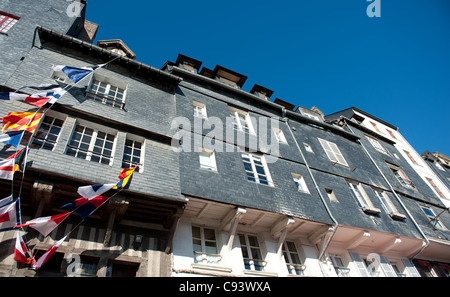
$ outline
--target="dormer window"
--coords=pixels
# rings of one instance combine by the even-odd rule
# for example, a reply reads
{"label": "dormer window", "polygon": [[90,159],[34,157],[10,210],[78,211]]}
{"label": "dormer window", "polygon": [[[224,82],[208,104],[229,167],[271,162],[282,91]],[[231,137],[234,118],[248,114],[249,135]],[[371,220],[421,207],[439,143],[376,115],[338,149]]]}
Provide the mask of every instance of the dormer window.
{"label": "dormer window", "polygon": [[96,75],[94,75],[89,88],[86,92],[86,97],[95,101],[101,102],[101,103],[122,109],[125,105],[126,85],[120,82],[113,81],[107,78]]}
{"label": "dormer window", "polygon": [[250,93],[255,95],[265,100],[269,100],[273,93],[273,91],[271,90],[256,84],[255,84],[251,90]]}
{"label": "dormer window", "polygon": [[215,79],[222,82],[223,83],[238,89],[240,89],[243,85],[247,78],[246,76],[240,74],[233,71],[217,65],[213,72],[214,76]]}
{"label": "dormer window", "polygon": [[202,62],[199,61],[189,57],[179,54],[177,58],[176,65],[181,68],[188,71],[193,73],[197,73],[199,68],[201,67]]}

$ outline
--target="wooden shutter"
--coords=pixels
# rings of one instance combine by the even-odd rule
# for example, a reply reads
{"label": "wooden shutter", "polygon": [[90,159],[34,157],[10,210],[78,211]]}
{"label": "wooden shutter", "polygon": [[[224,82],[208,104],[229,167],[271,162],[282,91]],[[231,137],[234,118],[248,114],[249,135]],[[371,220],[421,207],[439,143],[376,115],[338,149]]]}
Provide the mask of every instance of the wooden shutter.
{"label": "wooden shutter", "polygon": [[402,258],[402,261],[405,266],[406,269],[408,273],[411,277],[420,277],[420,275],[419,273],[413,264],[406,258]]}
{"label": "wooden shutter", "polygon": [[366,268],[365,264],[358,253],[354,252],[349,252],[357,268],[360,275],[360,276],[364,277],[368,277],[370,276]]}
{"label": "wooden shutter", "polygon": [[388,259],[385,257],[381,255],[380,256],[380,265],[382,269],[388,278],[389,277],[397,277],[397,275],[390,263]]}

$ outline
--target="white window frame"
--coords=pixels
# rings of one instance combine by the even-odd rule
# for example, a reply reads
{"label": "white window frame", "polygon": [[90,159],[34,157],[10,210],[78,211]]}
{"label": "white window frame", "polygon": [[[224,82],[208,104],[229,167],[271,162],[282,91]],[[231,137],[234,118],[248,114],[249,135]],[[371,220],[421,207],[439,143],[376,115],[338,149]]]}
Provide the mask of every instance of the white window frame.
{"label": "white window frame", "polygon": [[369,213],[376,214],[382,212],[377,208],[375,208],[370,199],[367,195],[364,189],[361,184],[355,181],[347,180],[346,181],[356,201],[361,208],[364,212]]}
{"label": "white window frame", "polygon": [[378,140],[370,136],[366,135],[365,135],[366,137],[374,148],[380,152],[385,153],[383,154],[388,154],[387,152]]}
{"label": "white window frame", "polygon": [[322,146],[328,157],[332,163],[336,163],[344,166],[349,167],[344,157],[335,143],[319,138],[318,139]]}
{"label": "white window frame", "polygon": [[[429,220],[432,225],[438,229],[446,231],[448,230],[442,223],[439,219],[440,218],[436,218],[436,215],[433,209],[432,208],[425,205],[419,204],[422,210]],[[427,213],[427,211],[429,212],[431,213]]]}
{"label": "white window frame", "polygon": [[349,277],[350,275],[350,270],[344,263],[343,258],[341,255],[335,254],[330,254],[328,255],[335,270],[338,277]]}
{"label": "white window frame", "polygon": [[295,173],[291,173],[292,177],[293,180],[296,185],[298,191],[301,192],[310,194],[309,190],[307,186],[303,176],[299,174]]}
{"label": "white window frame", "polygon": [[[295,242],[285,240],[283,243],[282,250],[288,271],[290,275],[304,275],[305,265],[303,265],[302,260],[299,253],[296,245]],[[290,249],[293,248],[294,250]],[[295,263],[298,262],[300,263]]]}
{"label": "white window frame", "polygon": [[[31,143],[31,148],[44,149],[48,150],[48,144],[52,145],[50,152],[54,150],[58,142],[61,132],[63,126],[65,121],[65,117],[52,115],[54,114],[50,114],[50,113],[44,117],[40,123],[39,127],[33,135],[33,139]],[[42,130],[44,125],[48,126],[47,132],[43,138],[41,135],[44,131]],[[52,133],[51,132],[54,127],[58,127],[60,131],[56,134]],[[55,124],[55,120],[62,121],[62,123],[60,127]],[[50,135],[56,135],[56,140],[52,140],[48,139]],[[50,120],[51,122],[47,124],[46,120]],[[40,145],[34,142],[40,142]]]}
{"label": "white window frame", "polygon": [[375,194],[375,195],[379,200],[382,205],[382,206],[386,213],[390,215],[398,212],[396,208],[392,203],[385,191],[373,188],[372,188]]}
{"label": "white window frame", "polygon": [[200,118],[207,119],[206,105],[200,102],[194,100],[192,101],[193,107],[194,117],[198,117]]}
{"label": "white window frame", "polygon": [[[235,108],[233,107],[228,107],[230,115],[233,119],[233,121],[234,129],[245,132],[251,134],[256,134],[251,121],[251,118],[248,112],[243,111]],[[245,122],[245,126],[244,128],[241,121]]]}
{"label": "white window frame", "polygon": [[[263,271],[266,264],[261,247],[258,236],[250,234],[243,233],[239,233],[238,236],[243,257],[245,270],[258,271]],[[249,237],[251,236],[256,240],[257,246],[250,245]],[[248,258],[244,257],[244,248],[248,257]],[[259,250],[259,257],[255,252]],[[260,265],[255,265],[256,262],[260,262]],[[243,243],[241,239],[244,239],[244,243]],[[258,267],[259,269],[255,269]]]}
{"label": "white window frame", "polygon": [[[114,156],[117,142],[117,131],[114,131],[105,127],[100,127],[96,125],[92,125],[86,124],[80,121],[80,122],[75,123],[74,127],[69,140],[67,144],[65,154],[71,156],[82,159],[95,162],[101,164],[112,166],[114,160]],[[101,162],[101,156],[99,161],[99,162],[91,160],[93,155],[100,155],[97,153],[93,154],[93,150],[99,133],[100,132],[114,136],[114,140],[112,144],[111,155],[105,157],[109,158],[109,163],[107,164]],[[93,131],[89,144],[88,149],[83,149],[79,146],[75,147],[70,145],[76,132],[75,130],[79,126],[83,128],[83,132],[79,142],[81,143],[86,130],[87,129],[92,129]],[[82,158],[78,157],[80,151],[86,154],[86,157]],[[75,154],[73,155],[67,153],[69,149],[75,150]],[[102,152],[104,148],[104,144],[102,150]],[[99,154],[102,156],[104,154]]]}
{"label": "white window frame", "polygon": [[[123,109],[125,105],[125,101],[128,88],[126,84],[111,80],[111,79],[100,75],[94,74],[91,79],[89,87],[86,91],[86,97],[93,100],[101,103],[107,105],[118,108]],[[123,90],[122,98],[117,98],[117,90],[112,98],[108,95],[112,87]],[[106,84],[104,93],[99,93],[98,90],[101,83]],[[95,90],[94,88],[94,84],[96,81],[100,83]]]}
{"label": "white window frame", "polygon": [[[138,168],[137,172],[142,173],[144,170],[145,143],[145,139],[136,136],[131,134],[127,134],[124,145],[124,148],[122,156],[122,161],[121,168],[130,168],[128,167],[123,167],[124,163],[130,163],[130,166],[133,167],[138,164]],[[125,153],[125,149],[127,145],[127,140],[133,142],[133,146],[131,148],[131,160],[129,161],[125,161],[124,158],[126,154]],[[139,163],[132,161],[134,155],[135,147],[135,143],[137,142],[141,144],[139,159]]]}
{"label": "white window frame", "polygon": [[[199,226],[193,225],[192,228],[192,239],[194,259],[195,263],[211,265],[212,264],[218,264],[222,258],[219,253],[218,240],[217,234],[215,229],[211,228],[207,228]],[[205,229],[214,233],[214,240],[206,239],[205,233]],[[201,250],[197,252],[194,248],[195,244],[194,243],[195,240],[200,241],[200,246]],[[198,228],[200,233],[200,237],[194,237],[193,228]],[[206,243],[214,243],[215,251],[216,252],[212,252],[207,249],[211,246]]]}
{"label": "white window frame", "polygon": [[280,128],[271,127],[275,135],[277,142],[280,143],[287,144],[287,141],[283,132]]}
{"label": "white window frame", "polygon": [[[241,156],[242,162],[244,163],[244,169],[246,173],[247,179],[248,181],[273,187],[274,185],[268,168],[267,164],[263,155],[259,155],[251,153],[243,152],[242,151]],[[250,164],[252,171],[246,169],[245,164]],[[263,168],[264,174],[258,172],[257,168]],[[267,184],[263,182],[265,180],[260,178],[265,176]],[[250,161],[245,161],[244,158],[246,158]],[[258,161],[261,165],[257,164]]]}
{"label": "white window frame", "polygon": [[[215,155],[214,151],[209,150],[202,148],[200,149],[199,150],[199,158],[200,168],[203,169],[213,171],[217,171],[217,167]],[[202,160],[209,160],[209,162],[202,162]]]}
{"label": "white window frame", "polygon": [[388,163],[388,167],[389,167],[391,171],[394,175],[399,183],[403,186],[407,188],[415,189],[415,187],[411,181],[406,175],[401,168],[398,167],[394,165],[392,165]]}

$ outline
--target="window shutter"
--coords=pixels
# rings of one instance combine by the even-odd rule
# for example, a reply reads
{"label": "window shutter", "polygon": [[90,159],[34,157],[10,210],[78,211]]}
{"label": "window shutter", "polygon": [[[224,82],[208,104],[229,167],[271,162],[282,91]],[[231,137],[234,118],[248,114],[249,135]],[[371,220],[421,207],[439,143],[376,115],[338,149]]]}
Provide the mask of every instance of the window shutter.
{"label": "window shutter", "polygon": [[358,253],[354,252],[349,252],[360,274],[360,276],[364,277],[368,277],[370,276],[363,261]]}
{"label": "window shutter", "polygon": [[334,162],[338,162],[338,160],[336,159],[332,150],[329,146],[327,141],[324,140],[319,138],[319,140],[327,155],[330,160]]}
{"label": "window shutter", "polygon": [[397,277],[397,275],[394,270],[387,258],[381,255],[380,256],[380,265],[382,269],[388,278],[389,277]]}
{"label": "window shutter", "polygon": [[413,264],[406,258],[402,258],[402,261],[405,266],[405,267],[407,271],[411,277],[420,277],[420,275],[419,273]]}

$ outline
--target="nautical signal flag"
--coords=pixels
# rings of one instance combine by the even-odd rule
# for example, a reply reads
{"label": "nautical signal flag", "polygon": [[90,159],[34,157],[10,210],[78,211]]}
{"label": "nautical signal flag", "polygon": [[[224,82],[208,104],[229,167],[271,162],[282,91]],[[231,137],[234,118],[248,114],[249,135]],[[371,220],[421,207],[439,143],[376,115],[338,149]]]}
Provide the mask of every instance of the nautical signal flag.
{"label": "nautical signal flag", "polygon": [[10,132],[3,134],[0,135],[0,142],[4,143],[9,144],[15,147],[18,147],[23,136],[24,132],[25,131],[12,131],[14,132]]}
{"label": "nautical signal flag", "polygon": [[71,80],[75,83],[77,83],[85,77],[91,73],[97,68],[104,66],[106,64],[103,64],[99,65],[93,66],[78,68],[65,65],[53,65],[52,67],[54,71],[61,71]]}
{"label": "nautical signal flag", "polygon": [[109,198],[110,197],[98,196],[97,197],[90,199],[89,199],[82,197],[77,199],[70,203],[61,206],[61,208],[68,208],[72,210],[82,217],[84,220],[98,208],[106,202]]}
{"label": "nautical signal flag", "polygon": [[2,161],[0,161],[0,178],[2,179],[13,180],[14,175],[15,171],[19,171],[22,172],[24,166],[24,162],[28,148],[24,148]]}
{"label": "nautical signal flag", "polygon": [[128,185],[129,187],[129,182],[132,177],[132,175],[138,166],[133,167],[135,168],[131,168],[123,169],[120,173],[118,178],[121,180],[113,187],[113,189],[124,188]]}
{"label": "nautical signal flag", "polygon": [[42,107],[51,98],[42,96],[36,95],[30,95],[18,93],[10,92],[0,92],[0,100],[6,100],[23,101],[39,107]]}
{"label": "nautical signal flag", "polygon": [[23,227],[28,226],[36,230],[40,233],[45,237],[46,236],[58,226],[65,218],[71,214],[72,213],[68,212],[62,214],[51,216],[37,218],[26,222],[26,223],[18,225],[15,228]]}
{"label": "nautical signal flag", "polygon": [[16,226],[18,224],[20,224],[20,217],[18,214],[18,208],[17,206],[19,199],[16,199],[16,200],[5,205],[0,208],[0,231],[5,231],[10,230]]}
{"label": "nautical signal flag", "polygon": [[89,200],[101,195],[114,187],[117,184],[97,184],[95,185],[91,185],[79,187],[77,191],[79,195]]}
{"label": "nautical signal flag", "polygon": [[[20,231],[17,231],[15,248],[14,252],[14,256],[13,259],[18,262],[22,263],[29,264],[32,262],[32,254],[27,247],[20,233]],[[31,256],[29,257],[26,256],[27,252]]]}
{"label": "nautical signal flag", "polygon": [[33,263],[31,268],[37,270],[41,268],[55,252],[58,248],[65,240],[67,237],[67,235],[65,236],[54,244],[51,248],[44,253],[37,261]]}
{"label": "nautical signal flag", "polygon": [[2,129],[3,134],[6,129],[10,129],[18,131],[25,130],[34,133],[34,132],[38,125],[40,120],[43,115],[42,113],[26,112],[9,112],[8,115],[2,118],[3,122]]}

